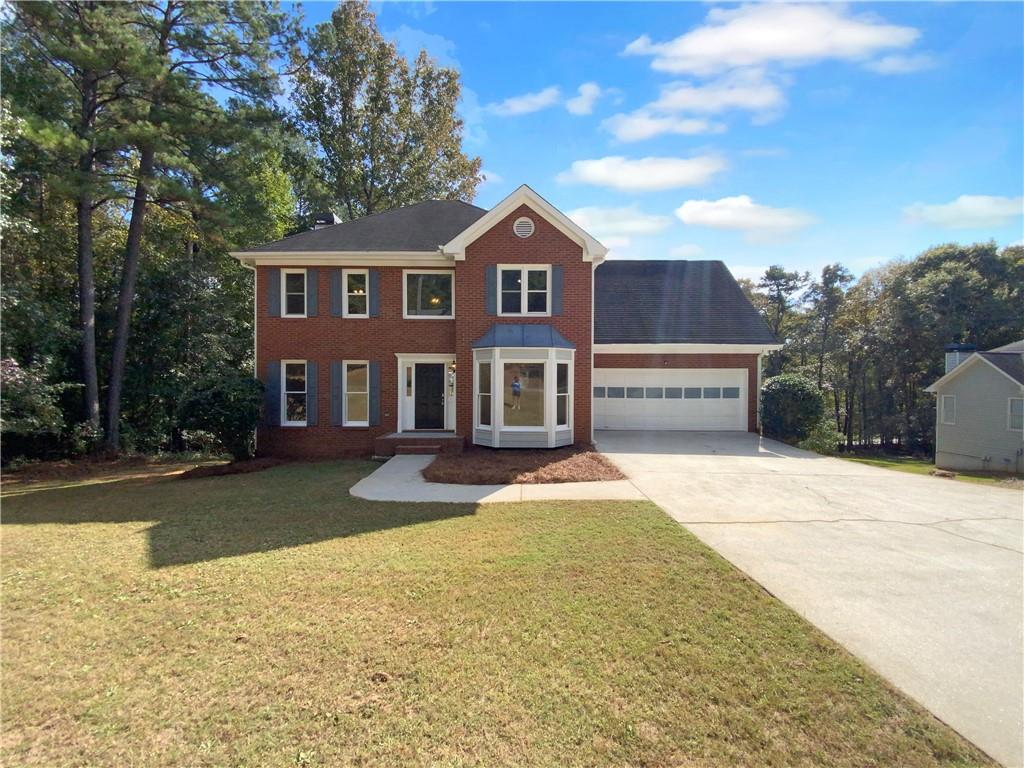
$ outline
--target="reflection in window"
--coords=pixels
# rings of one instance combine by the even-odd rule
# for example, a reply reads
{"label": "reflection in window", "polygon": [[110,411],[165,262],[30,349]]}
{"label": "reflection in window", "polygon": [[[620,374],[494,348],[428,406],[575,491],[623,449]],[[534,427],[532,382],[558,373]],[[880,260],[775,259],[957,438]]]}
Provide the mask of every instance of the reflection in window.
{"label": "reflection in window", "polygon": [[505,363],[503,369],[503,424],[507,427],[544,427],[544,363]]}
{"label": "reflection in window", "polygon": [[568,422],[570,407],[569,368],[568,363],[557,363],[556,390],[556,426],[568,426]]}
{"label": "reflection in window", "polygon": [[345,406],[344,425],[363,426],[368,425],[368,364],[364,362],[345,362]]}
{"label": "reflection in window", "polygon": [[306,362],[289,362],[284,365],[284,406],[283,423],[289,425],[305,425],[307,417],[306,372]]}
{"label": "reflection in window", "polygon": [[306,312],[306,274],[305,270],[284,271],[284,315],[294,317],[304,317]]}
{"label": "reflection in window", "polygon": [[448,273],[406,273],[406,315],[410,316],[439,317],[452,317],[452,275]]}
{"label": "reflection in window", "polygon": [[477,381],[478,391],[478,400],[477,411],[479,424],[482,426],[491,426],[492,402],[492,387],[491,362],[480,362],[478,365]]}
{"label": "reflection in window", "polygon": [[353,271],[345,270],[345,288],[346,298],[345,316],[367,316],[368,312],[367,303],[368,298],[367,291],[367,285],[368,275],[366,271]]}

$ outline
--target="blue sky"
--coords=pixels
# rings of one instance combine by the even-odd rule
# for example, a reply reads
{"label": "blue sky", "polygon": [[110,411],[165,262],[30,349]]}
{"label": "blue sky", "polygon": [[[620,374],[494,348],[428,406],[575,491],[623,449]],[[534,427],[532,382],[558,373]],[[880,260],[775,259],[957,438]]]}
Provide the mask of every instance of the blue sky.
{"label": "blue sky", "polygon": [[[686,3],[385,3],[374,3],[380,29],[411,57],[421,48],[462,74],[467,151],[480,156],[489,178],[475,202],[487,208],[525,182],[610,246],[613,258],[710,258],[723,260],[740,276],[754,276],[773,263],[814,271],[838,259],[857,273],[894,258],[911,256],[936,243],[995,239],[1002,246],[1022,241],[1024,5],[1017,3],[903,3],[787,6]],[[334,5],[322,3],[303,6],[309,24],[326,19]]]}

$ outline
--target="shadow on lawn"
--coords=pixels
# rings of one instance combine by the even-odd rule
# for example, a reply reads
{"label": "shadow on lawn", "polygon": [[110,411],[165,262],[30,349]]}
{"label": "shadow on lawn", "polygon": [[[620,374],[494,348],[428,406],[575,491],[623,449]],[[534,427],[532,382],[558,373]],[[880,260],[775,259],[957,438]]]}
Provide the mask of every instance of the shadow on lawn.
{"label": "shadow on lawn", "polygon": [[150,566],[154,568],[188,564],[281,549],[475,514],[475,504],[397,504],[366,501],[349,495],[349,488],[366,474],[365,464],[358,469],[343,462],[294,464],[253,475],[187,480],[164,476],[128,479],[115,483],[65,487],[5,498],[2,525],[13,525],[153,522],[146,530]]}

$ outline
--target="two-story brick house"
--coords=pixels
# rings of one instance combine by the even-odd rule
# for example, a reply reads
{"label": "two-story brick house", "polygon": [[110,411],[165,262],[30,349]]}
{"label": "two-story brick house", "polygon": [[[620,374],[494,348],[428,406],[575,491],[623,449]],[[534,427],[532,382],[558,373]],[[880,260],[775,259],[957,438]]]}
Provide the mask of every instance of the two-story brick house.
{"label": "two-story brick house", "polygon": [[553,447],[591,441],[594,429],[756,429],[761,354],[779,346],[721,262],[604,262],[605,247],[525,185],[489,211],[458,201],[431,201],[309,231],[233,255],[256,273],[256,369],[267,390],[265,421],[257,432],[258,451],[263,455],[322,456],[393,453],[401,445],[460,450],[467,443],[495,447]]}

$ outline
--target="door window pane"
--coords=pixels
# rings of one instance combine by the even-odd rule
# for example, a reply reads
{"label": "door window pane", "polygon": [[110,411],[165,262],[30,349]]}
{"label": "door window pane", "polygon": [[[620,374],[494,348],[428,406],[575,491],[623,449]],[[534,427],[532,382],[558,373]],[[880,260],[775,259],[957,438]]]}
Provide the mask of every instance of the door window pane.
{"label": "door window pane", "polygon": [[684,390],[684,395],[685,399],[700,399],[701,395],[701,389],[697,387],[685,387]]}
{"label": "door window pane", "polygon": [[647,387],[645,390],[645,397],[648,399],[663,399],[663,389],[660,387]]}
{"label": "door window pane", "polygon": [[594,398],[605,398],[605,387],[593,387],[593,394]]}
{"label": "door window pane", "polygon": [[721,389],[717,387],[704,387],[703,390],[703,395],[704,399],[721,399]]}
{"label": "door window pane", "polygon": [[623,399],[625,396],[625,391],[623,387],[607,387],[607,397],[613,399]]}
{"label": "door window pane", "polygon": [[541,363],[505,363],[503,369],[503,388],[502,392],[504,425],[510,427],[544,427],[544,385],[545,365]]}
{"label": "door window pane", "polygon": [[626,387],[626,394],[627,398],[632,399],[642,399],[644,396],[644,387]]}
{"label": "door window pane", "polygon": [[682,388],[676,387],[665,387],[665,399],[682,399]]}
{"label": "door window pane", "polygon": [[738,387],[726,387],[722,389],[722,395],[724,399],[739,399],[739,391],[740,391]]}
{"label": "door window pane", "polygon": [[407,273],[406,278],[406,314],[410,316],[424,316],[447,317],[452,316],[452,275],[448,273]]}

